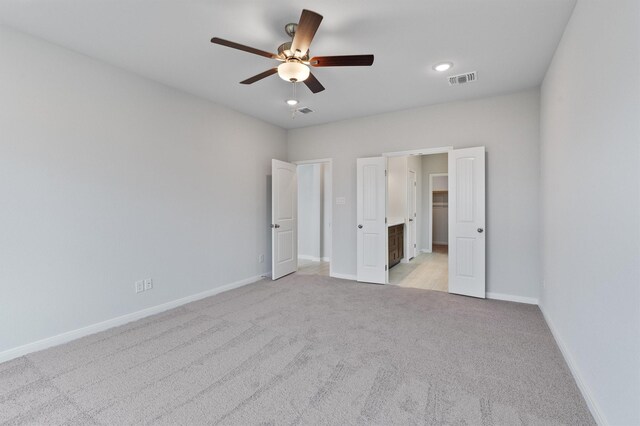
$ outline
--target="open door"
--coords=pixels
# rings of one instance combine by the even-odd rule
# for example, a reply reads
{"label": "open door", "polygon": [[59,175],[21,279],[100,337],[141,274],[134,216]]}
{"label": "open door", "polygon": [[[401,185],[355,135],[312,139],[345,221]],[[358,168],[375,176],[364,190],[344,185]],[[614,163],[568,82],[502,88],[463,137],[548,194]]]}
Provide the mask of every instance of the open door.
{"label": "open door", "polygon": [[292,164],[273,159],[272,164],[272,277],[273,280],[297,271],[297,194],[297,166]]}
{"label": "open door", "polygon": [[409,260],[414,258],[417,254],[417,226],[416,222],[417,218],[417,173],[413,170],[409,170],[408,175],[408,186],[409,184],[407,203],[408,216],[407,229],[407,257]]}
{"label": "open door", "polygon": [[386,220],[387,188],[386,176],[387,162],[387,157],[357,158],[357,281],[384,284],[388,283],[388,253],[387,242],[388,234]]}
{"label": "open door", "polygon": [[464,149],[453,150],[448,153],[449,219],[449,292],[474,297],[485,298],[485,147],[475,147]]}

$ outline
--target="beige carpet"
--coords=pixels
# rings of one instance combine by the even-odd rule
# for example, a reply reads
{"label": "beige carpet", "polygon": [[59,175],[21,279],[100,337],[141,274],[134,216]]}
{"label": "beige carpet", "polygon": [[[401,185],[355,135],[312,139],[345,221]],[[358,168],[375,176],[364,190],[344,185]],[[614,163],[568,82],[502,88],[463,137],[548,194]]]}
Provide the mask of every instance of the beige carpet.
{"label": "beige carpet", "polygon": [[318,276],[291,275],[276,282],[263,281],[0,365],[0,423],[13,424],[313,424],[458,424],[476,425],[593,424],[592,419],[537,306],[473,299],[439,292],[364,284]]}

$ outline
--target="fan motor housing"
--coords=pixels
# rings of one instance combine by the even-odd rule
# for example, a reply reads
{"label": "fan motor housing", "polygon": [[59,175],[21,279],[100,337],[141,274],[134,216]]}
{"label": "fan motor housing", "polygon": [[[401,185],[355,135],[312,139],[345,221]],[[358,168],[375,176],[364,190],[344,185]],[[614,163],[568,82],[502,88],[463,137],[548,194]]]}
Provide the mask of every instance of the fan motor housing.
{"label": "fan motor housing", "polygon": [[[287,59],[295,56],[294,55],[294,54],[291,50],[291,48],[292,42],[285,42],[280,45],[277,50],[278,52],[278,56],[282,59]],[[299,57],[298,59],[302,61],[308,61],[309,59],[309,52],[308,50],[304,57]]]}

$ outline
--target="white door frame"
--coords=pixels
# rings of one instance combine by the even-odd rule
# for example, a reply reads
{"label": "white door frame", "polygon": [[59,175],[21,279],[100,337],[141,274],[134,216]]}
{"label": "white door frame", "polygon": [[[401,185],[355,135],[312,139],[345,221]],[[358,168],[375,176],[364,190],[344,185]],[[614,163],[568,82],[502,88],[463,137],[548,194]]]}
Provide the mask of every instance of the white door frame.
{"label": "white door frame", "polygon": [[[429,208],[429,214],[430,218],[429,223],[429,233],[427,253],[432,253],[433,237],[433,177],[448,176],[448,173],[434,173],[429,175],[429,198],[428,202]],[[448,228],[447,231],[448,234]]]}
{"label": "white door frame", "polygon": [[321,164],[329,164],[329,179],[327,187],[325,187],[325,191],[327,191],[328,198],[330,201],[329,216],[328,218],[330,226],[329,238],[330,254],[329,267],[330,271],[329,273],[330,277],[334,277],[333,266],[334,251],[333,242],[333,212],[334,206],[332,194],[333,182],[333,158],[323,158],[325,159],[305,160],[292,162],[292,164],[298,165]]}
{"label": "white door frame", "polygon": [[[434,147],[418,149],[410,150],[398,151],[381,153],[383,157],[393,157],[416,156],[420,156],[436,154],[447,153],[447,154],[455,148],[452,146],[445,146],[441,147]],[[429,254],[432,250],[432,231],[429,232],[430,237],[429,248]],[[432,216],[432,198],[430,198],[430,216]],[[430,230],[432,230],[432,224],[430,224]],[[416,246],[416,254],[419,250]],[[424,182],[421,184],[424,185]],[[417,241],[417,234],[416,239]]]}
{"label": "white door frame", "polygon": [[422,149],[401,151],[381,153],[383,157],[413,156],[419,156],[435,154],[443,153],[447,153],[455,148],[452,146],[444,146],[446,147],[426,148]]}

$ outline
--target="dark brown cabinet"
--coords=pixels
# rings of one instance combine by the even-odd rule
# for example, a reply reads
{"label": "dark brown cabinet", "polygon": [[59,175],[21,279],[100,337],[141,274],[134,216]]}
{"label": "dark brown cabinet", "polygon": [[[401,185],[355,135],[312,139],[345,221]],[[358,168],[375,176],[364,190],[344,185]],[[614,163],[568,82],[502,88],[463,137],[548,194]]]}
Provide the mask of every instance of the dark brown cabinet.
{"label": "dark brown cabinet", "polygon": [[388,229],[388,263],[390,268],[396,265],[400,262],[404,255],[404,224],[400,224],[398,225],[390,226]]}

